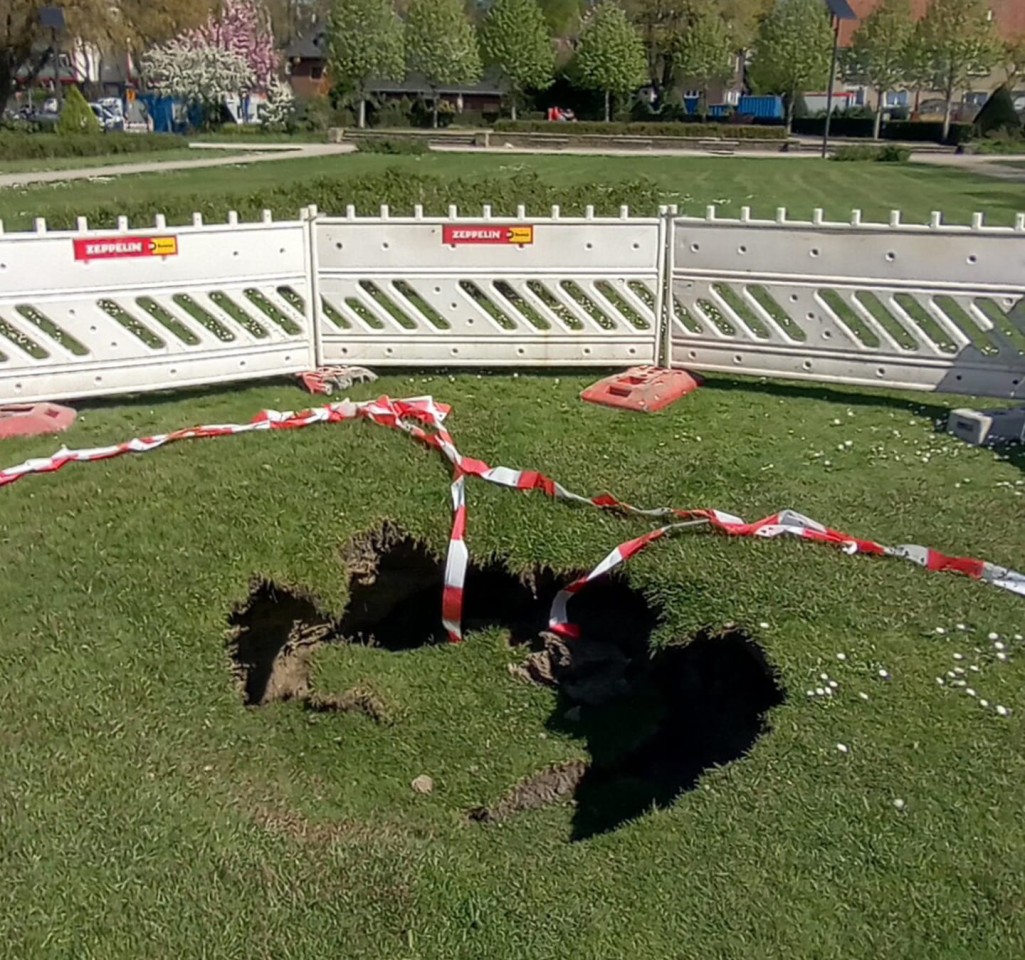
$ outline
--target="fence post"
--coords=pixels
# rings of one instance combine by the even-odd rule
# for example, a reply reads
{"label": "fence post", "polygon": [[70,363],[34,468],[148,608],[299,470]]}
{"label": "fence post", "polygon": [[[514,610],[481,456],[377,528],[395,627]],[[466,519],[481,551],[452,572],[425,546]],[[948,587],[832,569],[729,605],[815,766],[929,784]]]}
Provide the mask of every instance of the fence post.
{"label": "fence post", "polygon": [[319,218],[319,212],[315,204],[303,208],[301,215],[304,225],[304,241],[306,248],[306,263],[308,274],[307,294],[308,300],[307,315],[310,361],[310,368],[314,369],[325,365],[322,346],[322,327],[323,313],[319,289],[319,261],[317,241],[317,222]]}
{"label": "fence post", "polygon": [[668,369],[672,369],[672,331],[674,315],[673,306],[673,275],[675,268],[675,218],[677,214],[677,205],[671,205],[660,209],[660,237],[659,278],[658,287],[661,299],[656,345],[656,365],[661,365]]}

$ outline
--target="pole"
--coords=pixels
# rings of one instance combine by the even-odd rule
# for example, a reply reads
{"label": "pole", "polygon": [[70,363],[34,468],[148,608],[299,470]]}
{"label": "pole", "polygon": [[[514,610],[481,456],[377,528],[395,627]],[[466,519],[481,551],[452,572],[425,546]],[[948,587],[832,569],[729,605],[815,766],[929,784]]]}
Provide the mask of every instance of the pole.
{"label": "pole", "polygon": [[54,80],[55,88],[54,92],[57,100],[58,113],[61,112],[63,105],[63,93],[61,88],[60,65],[60,47],[58,37],[58,31],[54,28],[52,31],[52,42],[54,53]]}
{"label": "pole", "polygon": [[834,15],[833,19],[834,31],[834,40],[827,98],[827,105],[821,154],[824,159],[828,156],[828,150],[835,79],[838,59],[840,32],[840,18]]}

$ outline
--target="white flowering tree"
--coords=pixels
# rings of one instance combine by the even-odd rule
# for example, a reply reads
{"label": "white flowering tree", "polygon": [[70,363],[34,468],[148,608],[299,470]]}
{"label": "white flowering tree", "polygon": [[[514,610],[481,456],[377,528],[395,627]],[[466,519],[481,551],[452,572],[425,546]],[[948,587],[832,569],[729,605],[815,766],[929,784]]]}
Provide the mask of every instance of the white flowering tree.
{"label": "white flowering tree", "polygon": [[188,104],[201,106],[205,113],[221,107],[227,99],[244,96],[255,85],[254,71],[245,58],[233,51],[193,40],[177,39],[150,50],[143,59],[143,71],[151,86],[163,94],[177,98]]}
{"label": "white flowering tree", "polygon": [[261,114],[261,123],[267,130],[281,130],[287,128],[296,114],[296,103],[294,94],[290,85],[278,78],[274,78],[270,82],[267,92],[267,99]]}

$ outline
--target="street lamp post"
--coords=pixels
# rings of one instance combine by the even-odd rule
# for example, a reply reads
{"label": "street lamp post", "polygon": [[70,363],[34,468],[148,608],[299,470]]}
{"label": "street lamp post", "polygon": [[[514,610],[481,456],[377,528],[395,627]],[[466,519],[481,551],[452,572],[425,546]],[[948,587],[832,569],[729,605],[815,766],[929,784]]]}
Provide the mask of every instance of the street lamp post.
{"label": "street lamp post", "polygon": [[834,37],[827,98],[827,104],[821,153],[823,158],[827,158],[830,131],[834,90],[838,60],[841,21],[856,21],[858,17],[850,7],[848,0],[825,0],[827,8],[832,18]]}

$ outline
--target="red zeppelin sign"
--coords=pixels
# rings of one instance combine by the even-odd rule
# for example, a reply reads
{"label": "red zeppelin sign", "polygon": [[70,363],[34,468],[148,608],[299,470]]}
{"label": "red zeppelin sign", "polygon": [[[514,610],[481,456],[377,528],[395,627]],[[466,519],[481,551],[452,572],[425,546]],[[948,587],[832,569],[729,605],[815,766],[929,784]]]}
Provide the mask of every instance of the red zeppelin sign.
{"label": "red zeppelin sign", "polygon": [[74,255],[76,260],[85,261],[100,259],[113,259],[147,257],[159,257],[176,256],[178,252],[178,241],[176,236],[164,236],[160,237],[119,237],[74,239]]}
{"label": "red zeppelin sign", "polygon": [[478,225],[459,224],[461,225],[443,225],[443,243],[453,245],[469,244],[528,245],[534,243],[534,227],[530,225],[518,225],[514,226],[486,224]]}

